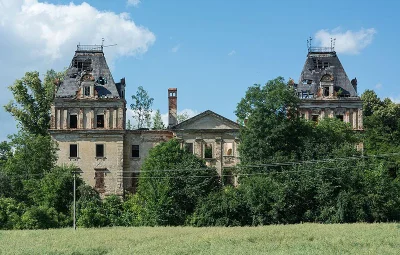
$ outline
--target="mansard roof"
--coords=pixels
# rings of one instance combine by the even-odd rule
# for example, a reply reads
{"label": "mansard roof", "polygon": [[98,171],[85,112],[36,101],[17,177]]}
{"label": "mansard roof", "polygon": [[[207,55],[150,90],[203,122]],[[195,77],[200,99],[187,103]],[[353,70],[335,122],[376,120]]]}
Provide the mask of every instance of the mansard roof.
{"label": "mansard roof", "polygon": [[330,48],[310,48],[302,71],[300,77],[299,82],[295,87],[298,92],[307,91],[312,94],[316,95],[323,77],[330,77],[334,84],[335,91],[341,90],[342,95],[348,97],[357,97],[357,82],[354,78],[351,83],[335,51]]}
{"label": "mansard roof", "polygon": [[63,81],[58,88],[55,96],[58,98],[75,98],[79,90],[80,86],[85,85],[93,84],[98,98],[121,98],[121,92],[118,88],[118,84],[115,83],[106,61],[104,54],[102,45],[78,45],[73,58],[69,67],[66,71],[66,74]]}
{"label": "mansard roof", "polygon": [[190,130],[202,129],[203,130],[207,129],[212,130],[225,130],[229,129],[238,130],[241,126],[235,122],[216,113],[210,110],[207,110],[172,127],[171,129]]}

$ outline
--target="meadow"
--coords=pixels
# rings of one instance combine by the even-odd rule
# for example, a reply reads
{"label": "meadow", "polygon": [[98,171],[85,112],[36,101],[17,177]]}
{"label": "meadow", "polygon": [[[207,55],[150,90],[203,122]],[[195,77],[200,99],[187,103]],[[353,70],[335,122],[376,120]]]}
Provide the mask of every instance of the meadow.
{"label": "meadow", "polygon": [[400,224],[369,224],[360,223],[356,224],[314,224],[276,225],[257,227],[211,227],[205,228],[183,227],[136,227],[126,228],[122,227],[90,229],[78,229],[75,232],[72,228],[43,230],[22,230],[0,231],[0,254],[112,254],[265,254],[399,254],[400,248]]}

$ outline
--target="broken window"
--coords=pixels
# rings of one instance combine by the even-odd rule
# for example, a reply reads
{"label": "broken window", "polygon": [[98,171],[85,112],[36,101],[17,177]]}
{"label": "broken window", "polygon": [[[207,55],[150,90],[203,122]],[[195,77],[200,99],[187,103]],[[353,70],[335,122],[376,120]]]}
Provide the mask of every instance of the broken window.
{"label": "broken window", "polygon": [[69,157],[73,158],[77,158],[78,156],[78,148],[77,144],[70,144],[70,153]]}
{"label": "broken window", "polygon": [[100,128],[104,128],[104,116],[103,114],[99,114],[98,116],[97,114],[97,127]]}
{"label": "broken window", "polygon": [[136,158],[140,157],[139,145],[132,145],[132,158]]}
{"label": "broken window", "polygon": [[84,89],[84,96],[90,96],[90,87],[89,86],[85,86]]}
{"label": "broken window", "polygon": [[323,88],[324,92],[324,96],[326,97],[329,97],[329,87],[325,87]]}
{"label": "broken window", "polygon": [[318,122],[318,117],[320,116],[316,115],[313,114],[312,117],[312,121],[316,122],[317,124]]}
{"label": "broken window", "polygon": [[192,154],[193,154],[193,143],[185,143],[184,146],[184,151],[188,152]]}
{"label": "broken window", "polygon": [[100,157],[98,158],[104,157],[104,144],[96,144],[96,157]]}
{"label": "broken window", "polygon": [[104,182],[105,171],[102,169],[98,169],[100,170],[95,170],[95,189],[99,192],[101,193],[105,191],[105,180]]}
{"label": "broken window", "polygon": [[323,64],[323,68],[328,68],[329,66],[329,62],[324,62]]}
{"label": "broken window", "polygon": [[209,159],[213,158],[213,149],[212,144],[208,143],[206,144],[205,145],[204,154],[204,158],[208,158]]}
{"label": "broken window", "polygon": [[336,115],[336,118],[342,121],[344,120],[344,116],[342,115]]}
{"label": "broken window", "polygon": [[70,121],[69,125],[70,123],[70,128],[75,128],[73,129],[77,128],[77,115],[70,115]]}
{"label": "broken window", "polygon": [[233,156],[233,143],[224,143],[224,155],[229,156]]}
{"label": "broken window", "polygon": [[88,59],[79,59],[75,58],[73,61],[73,67],[78,68],[78,71],[85,70],[86,70],[90,71],[91,69],[92,60],[90,58]]}

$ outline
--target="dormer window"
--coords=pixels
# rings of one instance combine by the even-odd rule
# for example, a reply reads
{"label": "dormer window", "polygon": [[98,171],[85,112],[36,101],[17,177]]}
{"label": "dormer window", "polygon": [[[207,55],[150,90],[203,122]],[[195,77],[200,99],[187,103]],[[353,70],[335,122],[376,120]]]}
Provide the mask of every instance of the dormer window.
{"label": "dormer window", "polygon": [[85,86],[84,89],[84,96],[90,96],[90,86]]}

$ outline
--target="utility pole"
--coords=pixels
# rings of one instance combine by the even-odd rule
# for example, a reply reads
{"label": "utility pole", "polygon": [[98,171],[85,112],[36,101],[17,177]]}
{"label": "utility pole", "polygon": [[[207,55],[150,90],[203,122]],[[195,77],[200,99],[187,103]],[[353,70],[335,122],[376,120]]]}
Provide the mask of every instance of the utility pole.
{"label": "utility pole", "polygon": [[76,175],[77,171],[75,169],[73,172],[73,180],[74,178],[73,185],[73,227],[75,231],[76,229]]}

